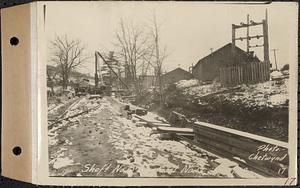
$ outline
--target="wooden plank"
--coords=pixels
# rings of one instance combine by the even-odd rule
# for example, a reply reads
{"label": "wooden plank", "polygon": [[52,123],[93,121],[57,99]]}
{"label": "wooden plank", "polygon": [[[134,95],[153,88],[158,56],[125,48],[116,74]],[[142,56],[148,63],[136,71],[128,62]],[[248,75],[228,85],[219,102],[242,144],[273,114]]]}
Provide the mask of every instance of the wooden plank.
{"label": "wooden plank", "polygon": [[144,118],[138,115],[134,114],[132,114],[132,117],[134,117],[142,121],[149,123],[161,123],[161,121],[157,121],[159,120],[155,121],[151,121],[147,120]]}
{"label": "wooden plank", "polygon": [[221,71],[222,77],[222,83],[224,84],[225,79],[223,78],[225,77],[224,73],[224,69],[222,67]]}
{"label": "wooden plank", "polygon": [[250,64],[252,65],[252,69],[253,73],[251,80],[252,85],[254,83],[255,83],[256,72],[255,67],[255,63]]}
{"label": "wooden plank", "polygon": [[266,81],[265,80],[265,65],[262,61],[261,66],[262,71],[261,73],[262,75],[261,74],[262,82]]}
{"label": "wooden plank", "polygon": [[248,66],[244,66],[244,71],[243,69],[245,76],[245,83],[248,83],[248,79],[249,75],[248,68],[250,65],[246,65]]}
{"label": "wooden plank", "polygon": [[193,133],[176,133],[176,135],[180,136],[191,137],[195,137],[195,134]]}
{"label": "wooden plank", "polygon": [[236,83],[238,86],[239,82],[239,77],[238,70],[238,66],[235,67],[236,77]]}
{"label": "wooden plank", "polygon": [[186,118],[186,116],[175,111],[172,111],[172,113],[176,115],[181,117],[182,118]]}
{"label": "wooden plank", "polygon": [[254,83],[258,83],[259,81],[259,70],[258,63],[255,62],[254,66],[255,64],[254,68],[255,66],[255,76]]}
{"label": "wooden plank", "polygon": [[245,77],[244,70],[244,66],[239,67],[241,68],[241,78],[243,85],[245,82]]}
{"label": "wooden plank", "polygon": [[265,72],[264,77],[264,81],[268,81],[268,72],[266,63],[264,63],[264,74]]}
{"label": "wooden plank", "polygon": [[260,64],[260,78],[261,82],[264,82],[264,64],[260,62],[259,66]]}
{"label": "wooden plank", "polygon": [[222,76],[221,69],[223,68],[219,68],[219,80],[222,85]]}
{"label": "wooden plank", "polygon": [[226,83],[230,84],[231,82],[231,77],[230,68],[228,66],[227,71],[227,73],[226,73],[228,80],[228,82]]}
{"label": "wooden plank", "polygon": [[261,81],[264,82],[264,78],[265,74],[264,71],[265,73],[265,67],[263,63],[260,63],[261,77]]}
{"label": "wooden plank", "polygon": [[255,140],[267,143],[272,145],[276,145],[281,147],[283,148],[287,148],[288,150],[288,143],[284,142],[269,138],[257,135],[252,134],[250,133],[244,132],[237,130],[224,127],[208,123],[204,122],[195,122],[196,125],[207,127],[213,129],[219,130],[225,132],[236,135],[241,136]]}
{"label": "wooden plank", "polygon": [[161,127],[159,126],[163,127],[162,126],[166,127],[170,127],[171,125],[167,123],[162,123],[154,122],[150,122],[148,123],[154,125],[152,126],[156,126]]}
{"label": "wooden plank", "polygon": [[266,174],[271,177],[287,177],[287,173],[280,175],[278,173],[278,169],[283,166],[282,165],[281,163],[277,162],[276,163],[268,161],[252,160],[249,159],[249,157],[252,153],[240,149],[226,144],[227,143],[216,141],[215,140],[205,136],[199,137],[196,136],[196,142],[200,144],[202,144],[202,148],[204,145],[204,149],[206,149],[210,151],[212,150],[218,154],[221,155],[226,155],[230,160],[234,157],[238,157],[246,161],[246,164],[265,173]]}
{"label": "wooden plank", "polygon": [[263,67],[262,68],[260,61],[258,64],[258,72],[259,82],[262,82],[263,81],[262,77]]}
{"label": "wooden plank", "polygon": [[257,78],[255,83],[259,83],[260,81],[260,71],[259,62],[257,63],[256,64]]}
{"label": "wooden plank", "polygon": [[235,85],[237,81],[236,72],[236,67],[233,67],[233,85]]}
{"label": "wooden plank", "polygon": [[191,128],[187,128],[173,127],[157,127],[157,130],[162,132],[166,132],[173,133],[171,132],[176,133],[192,133],[195,131]]}
{"label": "wooden plank", "polygon": [[225,67],[223,71],[225,72],[223,72],[224,76],[225,84],[229,83],[228,82],[227,77],[228,79],[227,74],[227,69]]}
{"label": "wooden plank", "polygon": [[242,74],[243,78],[241,79],[243,79],[243,83],[246,83],[246,79],[245,76],[246,78],[245,71],[245,66],[243,66],[242,69]]}
{"label": "wooden plank", "polygon": [[255,72],[256,74],[255,69],[255,63],[251,63],[252,67],[251,65],[251,70],[253,74],[252,73],[251,82],[253,85],[255,78]]}
{"label": "wooden plank", "polygon": [[252,161],[246,162],[248,163],[243,163],[234,156],[229,150],[223,149],[218,148],[213,145],[216,143],[209,141],[212,140],[208,138],[204,141],[198,142],[200,141],[192,140],[186,137],[178,136],[181,139],[198,146],[199,147],[213,153],[229,159],[238,163],[242,166],[248,167],[248,169],[254,171],[259,174],[263,176],[269,177],[270,176],[274,177],[274,174],[277,178],[278,174],[279,173],[272,171],[268,170],[264,165],[259,165],[256,163]]}
{"label": "wooden plank", "polygon": [[228,82],[226,83],[230,84],[231,82],[231,75],[230,68],[227,69]]}
{"label": "wooden plank", "polygon": [[240,85],[242,83],[241,80],[240,71],[240,67],[239,65],[237,69],[238,73],[238,84]]}
{"label": "wooden plank", "polygon": [[[199,137],[203,137],[203,136],[207,137],[216,142],[223,142],[230,146],[243,150],[244,153],[248,153],[251,152],[249,155],[254,152],[257,151],[258,147],[264,144],[264,142],[259,141],[240,136],[233,135],[228,133],[205,127],[197,126],[199,127],[194,127],[194,131],[198,138]],[[288,153],[288,151],[286,148],[278,147],[280,149],[280,153]],[[269,153],[269,155],[273,157],[277,157],[279,153],[275,152],[277,153]],[[288,158],[287,158],[281,163],[284,164],[288,164]]]}

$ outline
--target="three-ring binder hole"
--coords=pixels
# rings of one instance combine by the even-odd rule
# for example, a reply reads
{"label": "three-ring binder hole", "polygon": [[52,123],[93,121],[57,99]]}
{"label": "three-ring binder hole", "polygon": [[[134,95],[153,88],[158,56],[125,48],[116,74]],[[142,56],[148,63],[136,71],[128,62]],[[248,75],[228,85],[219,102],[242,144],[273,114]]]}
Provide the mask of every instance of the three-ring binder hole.
{"label": "three-ring binder hole", "polygon": [[17,156],[21,154],[22,150],[21,147],[17,146],[15,147],[14,147],[12,151],[13,151],[13,154]]}
{"label": "three-ring binder hole", "polygon": [[19,41],[20,40],[16,37],[12,37],[11,39],[10,37],[10,43],[13,47],[14,46],[18,45]]}

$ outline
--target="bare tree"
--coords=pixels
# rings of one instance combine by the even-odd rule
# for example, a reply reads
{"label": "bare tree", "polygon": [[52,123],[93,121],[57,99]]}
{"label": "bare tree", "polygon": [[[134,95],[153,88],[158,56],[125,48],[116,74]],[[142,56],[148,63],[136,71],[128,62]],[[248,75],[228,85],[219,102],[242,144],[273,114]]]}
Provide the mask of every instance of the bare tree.
{"label": "bare tree", "polygon": [[154,66],[154,70],[156,79],[158,84],[159,89],[160,101],[162,105],[163,103],[163,92],[162,73],[162,66],[164,61],[167,57],[167,50],[166,46],[162,49],[160,46],[160,37],[159,28],[155,14],[153,14],[152,25],[151,30],[151,34],[153,42],[154,54],[153,53],[154,58],[152,66]]}
{"label": "bare tree", "polygon": [[47,79],[47,84],[51,89],[51,93],[54,93],[54,90],[55,78],[58,72],[56,67],[48,65],[47,66],[47,71],[46,69]]}
{"label": "bare tree", "polygon": [[117,49],[117,54],[119,61],[123,63],[125,68],[125,74],[127,82],[135,84],[136,89],[138,89],[138,76],[139,68],[144,65],[145,57],[149,52],[151,50],[151,46],[149,46],[149,36],[140,26],[126,23],[121,18],[119,25],[118,31],[116,33],[116,43],[114,44],[118,50]]}
{"label": "bare tree", "polygon": [[63,35],[65,36],[56,36],[54,40],[51,43],[51,45],[53,52],[51,59],[51,61],[55,63],[58,68],[60,73],[62,77],[62,84],[64,89],[67,88],[71,71],[75,70],[78,66],[82,65],[89,57],[85,56],[84,51],[86,50],[85,49],[79,40],[70,39],[67,35]]}
{"label": "bare tree", "polygon": [[130,83],[135,83],[136,92],[140,93],[137,74],[141,75],[142,77],[146,75],[153,70],[159,90],[161,101],[163,100],[162,89],[163,91],[163,84],[161,79],[162,71],[162,66],[164,61],[167,56],[166,51],[166,47],[162,50],[160,46],[160,41],[159,26],[158,26],[155,14],[154,14],[150,24],[147,31],[145,31],[145,28],[142,28],[137,25],[130,24],[126,23],[121,19],[119,24],[119,28],[116,34],[117,41],[114,45],[118,48],[117,54],[119,61],[123,62],[125,69],[125,75],[127,79],[126,81]]}

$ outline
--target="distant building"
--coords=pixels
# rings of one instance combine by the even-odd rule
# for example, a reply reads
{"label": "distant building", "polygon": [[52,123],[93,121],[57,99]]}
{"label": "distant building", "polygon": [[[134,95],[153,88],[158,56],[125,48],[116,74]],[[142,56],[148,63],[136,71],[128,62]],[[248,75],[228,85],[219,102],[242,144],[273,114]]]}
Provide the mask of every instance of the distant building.
{"label": "distant building", "polygon": [[140,86],[144,89],[149,89],[155,86],[156,86],[156,77],[153,75],[140,75],[139,78]]}
{"label": "distant building", "polygon": [[228,42],[228,44],[222,47],[203,58],[199,60],[195,66],[193,67],[192,72],[193,76],[198,79],[204,81],[212,81],[217,79],[218,81],[219,77],[219,68],[229,66],[236,64],[238,64],[250,62],[258,62],[260,61],[257,57],[253,55],[253,53],[249,54],[241,49],[237,47],[235,47],[235,51],[236,55],[234,59],[231,52],[232,48],[232,44]]}
{"label": "distant building", "polygon": [[193,75],[189,72],[186,71],[181,68],[177,68],[169,72],[162,75],[162,81],[163,85],[171,84],[177,82],[181,80],[185,80],[192,79],[193,77]]}

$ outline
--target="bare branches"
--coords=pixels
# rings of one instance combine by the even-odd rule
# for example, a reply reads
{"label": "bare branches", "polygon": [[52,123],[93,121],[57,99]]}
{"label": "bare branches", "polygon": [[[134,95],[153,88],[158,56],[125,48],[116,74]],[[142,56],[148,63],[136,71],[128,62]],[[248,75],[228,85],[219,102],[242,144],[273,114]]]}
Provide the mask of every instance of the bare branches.
{"label": "bare branches", "polygon": [[61,75],[63,79],[63,86],[65,89],[68,85],[68,81],[69,77],[71,71],[75,69],[79,66],[86,62],[89,57],[85,56],[84,52],[85,50],[80,41],[68,38],[67,35],[63,35],[65,36],[56,36],[54,40],[51,43],[52,53],[53,51],[52,56],[50,60],[55,63],[57,67],[59,67]]}
{"label": "bare branches", "polygon": [[160,27],[157,22],[155,14],[153,14],[153,17],[147,27],[141,27],[141,25],[135,25],[132,23],[125,22],[123,19],[120,19],[119,26],[116,32],[116,39],[114,45],[116,49],[116,56],[119,61],[124,64],[125,70],[125,75],[127,83],[137,83],[138,79],[137,78],[138,75],[144,76],[150,73],[156,77],[156,84],[160,87],[160,91],[162,91],[161,74],[162,76],[162,67],[163,63],[167,57],[167,52],[166,47],[162,48],[160,46],[160,37],[161,37],[159,33]]}
{"label": "bare branches", "polygon": [[118,58],[120,62],[123,62],[126,70],[126,77],[131,79],[131,81],[136,81],[138,73],[138,69],[142,67],[145,62],[145,58],[148,57],[149,51],[151,50],[149,33],[148,35],[140,26],[132,24],[125,23],[123,19],[120,19],[119,27],[116,33],[116,41],[114,45],[117,49],[116,53]]}
{"label": "bare branches", "polygon": [[164,61],[167,57],[167,50],[166,45],[163,49],[163,51],[160,47],[161,43],[160,39],[160,35],[159,31],[160,27],[157,22],[156,16],[154,13],[153,15],[151,31],[151,34],[154,46],[154,51],[155,53],[153,54],[154,58],[154,67],[156,79],[159,87],[160,101],[162,105],[164,100],[163,97],[163,92],[162,73],[162,66]]}

